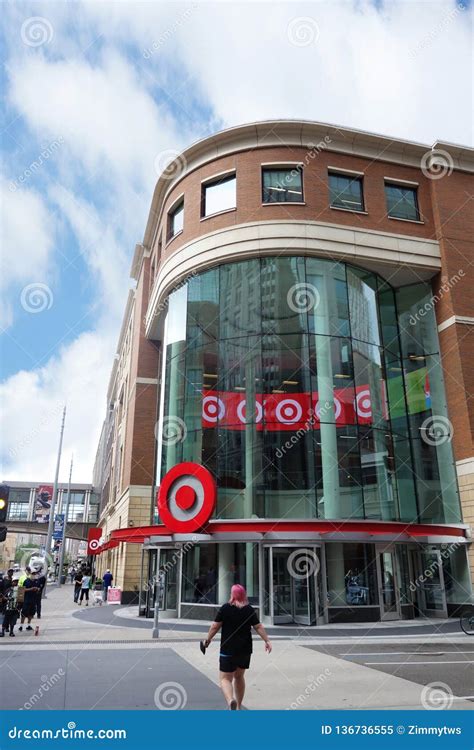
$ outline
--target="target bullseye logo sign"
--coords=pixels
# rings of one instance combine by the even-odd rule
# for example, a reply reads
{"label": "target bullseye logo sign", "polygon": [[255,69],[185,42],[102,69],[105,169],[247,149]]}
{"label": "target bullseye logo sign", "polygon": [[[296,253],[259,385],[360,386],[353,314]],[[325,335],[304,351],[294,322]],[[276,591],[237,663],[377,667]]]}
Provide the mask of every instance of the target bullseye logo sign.
{"label": "target bullseye logo sign", "polygon": [[157,496],[157,506],[160,519],[169,530],[176,533],[190,533],[201,529],[210,518],[215,507],[216,499],[216,485],[212,474],[204,467],[198,464],[190,462],[183,462],[175,466],[166,474],[161,483]]}

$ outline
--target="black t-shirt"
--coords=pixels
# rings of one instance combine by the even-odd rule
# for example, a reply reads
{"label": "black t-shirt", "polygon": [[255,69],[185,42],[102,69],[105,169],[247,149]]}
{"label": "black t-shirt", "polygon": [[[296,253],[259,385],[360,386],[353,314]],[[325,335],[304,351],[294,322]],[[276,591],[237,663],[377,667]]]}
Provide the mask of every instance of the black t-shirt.
{"label": "black t-shirt", "polygon": [[28,603],[34,602],[37,592],[30,589],[37,587],[37,581],[28,578],[24,581],[23,586],[25,590],[24,595],[24,600],[25,604]]}
{"label": "black t-shirt", "polygon": [[232,655],[252,652],[252,646],[251,627],[259,624],[259,620],[256,612],[250,604],[240,608],[227,602],[219,610],[215,618],[215,622],[222,622],[221,641],[221,653],[227,655]]}

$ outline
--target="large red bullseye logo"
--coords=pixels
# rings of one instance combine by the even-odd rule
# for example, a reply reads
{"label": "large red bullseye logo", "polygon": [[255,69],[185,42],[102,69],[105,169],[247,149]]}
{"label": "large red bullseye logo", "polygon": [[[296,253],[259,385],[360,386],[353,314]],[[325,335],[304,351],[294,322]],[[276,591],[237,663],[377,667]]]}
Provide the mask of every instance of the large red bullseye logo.
{"label": "large red bullseye logo", "polygon": [[157,505],[160,519],[170,531],[178,533],[189,533],[199,530],[206,524],[213,512],[216,501],[216,486],[213,476],[206,468],[198,464],[190,462],[183,462],[173,467],[164,477],[157,494]]}

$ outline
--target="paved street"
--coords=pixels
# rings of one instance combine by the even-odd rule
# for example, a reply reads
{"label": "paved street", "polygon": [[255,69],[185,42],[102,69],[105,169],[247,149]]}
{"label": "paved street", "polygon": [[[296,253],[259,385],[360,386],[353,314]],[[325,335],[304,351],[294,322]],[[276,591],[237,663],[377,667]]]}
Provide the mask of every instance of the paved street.
{"label": "paved street", "polygon": [[[72,587],[51,588],[44,604],[39,636],[18,631],[15,639],[4,638],[0,644],[1,704],[4,709],[159,709],[176,708],[221,710],[225,708],[218,684],[218,643],[213,644],[205,657],[199,652],[198,641],[207,627],[205,623],[161,622],[160,640],[151,640],[151,622],[133,617],[133,609],[110,606],[80,608],[72,602]],[[314,629],[271,628],[274,650],[270,656],[265,654],[261,641],[255,640],[251,669],[248,673],[246,708],[252,710],[264,709],[421,708],[431,699],[424,686],[441,682],[445,685],[448,707],[472,709],[474,700],[473,669],[474,643],[460,632],[456,621],[422,624],[378,624],[374,627],[336,626]]]}

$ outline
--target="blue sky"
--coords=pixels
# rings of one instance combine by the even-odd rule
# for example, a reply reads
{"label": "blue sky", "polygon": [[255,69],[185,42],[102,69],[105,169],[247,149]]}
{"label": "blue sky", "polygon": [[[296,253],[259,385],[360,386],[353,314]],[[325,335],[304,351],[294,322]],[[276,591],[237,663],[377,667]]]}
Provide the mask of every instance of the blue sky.
{"label": "blue sky", "polygon": [[154,184],[169,155],[219,129],[246,121],[274,118],[306,118],[369,130],[430,144],[437,139],[472,144],[472,9],[467,2],[339,2],[221,3],[91,2],[36,2],[3,3],[2,83],[5,94],[2,116],[3,173],[2,178],[2,410],[6,425],[1,444],[3,479],[50,480],[53,474],[61,402],[69,402],[64,450],[75,453],[76,480],[89,481],[105,403],[106,388],[128,289],[130,260],[136,243],[142,239]]}

